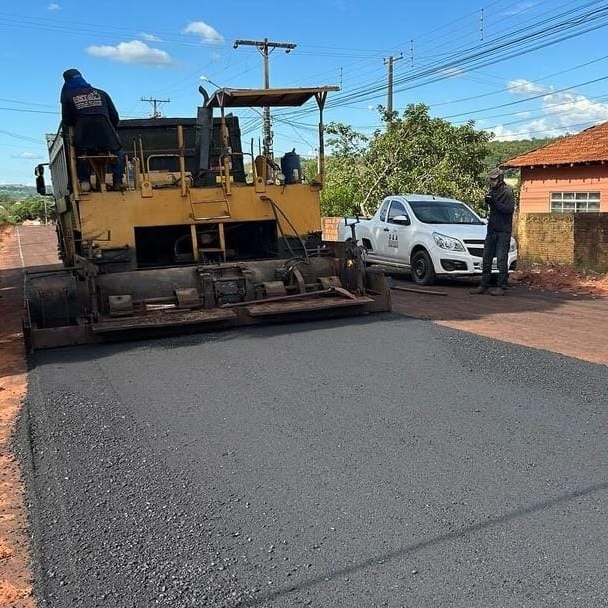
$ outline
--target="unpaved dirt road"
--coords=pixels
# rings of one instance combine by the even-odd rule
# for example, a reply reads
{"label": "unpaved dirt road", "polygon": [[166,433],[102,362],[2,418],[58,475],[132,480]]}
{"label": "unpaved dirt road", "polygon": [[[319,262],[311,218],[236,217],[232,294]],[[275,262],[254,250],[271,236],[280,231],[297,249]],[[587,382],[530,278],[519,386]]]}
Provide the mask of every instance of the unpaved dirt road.
{"label": "unpaved dirt road", "polygon": [[57,263],[56,249],[51,239],[54,233],[53,227],[11,228],[0,225],[0,606],[14,608],[31,608],[35,605],[32,594],[29,564],[28,540],[24,493],[18,466],[11,444],[11,439],[26,391],[27,368],[22,333],[23,303],[23,268]]}
{"label": "unpaved dirt road", "polygon": [[[53,606],[440,606],[605,606],[608,589],[601,556],[606,553],[607,368],[543,351],[512,345],[419,320],[387,315],[373,319],[258,329],[91,348],[66,349],[37,354],[32,360],[27,407],[19,428],[18,443],[28,483],[35,586],[40,605]],[[543,350],[552,332],[554,348],[605,364],[606,324],[582,328],[580,318],[604,319],[606,301],[547,296],[516,288],[508,298],[470,298],[466,285],[440,285],[450,297],[395,292],[396,309],[519,342],[522,335]],[[6,534],[11,572],[16,581],[16,563],[26,564],[21,524]],[[24,368],[15,340],[8,340],[16,359],[6,360],[7,342],[0,346],[12,388],[13,403]],[[21,242],[38,241],[38,252],[47,227],[23,230]],[[8,606],[32,606],[23,576],[20,597]],[[16,275],[4,264],[0,278],[1,295]],[[4,497],[20,497],[9,490],[16,478],[3,476]],[[12,428],[17,407],[12,408],[1,428]],[[559,325],[567,309],[571,322]]]}
{"label": "unpaved dirt road", "polygon": [[445,296],[399,291],[399,287],[412,288],[413,284],[402,275],[394,274],[393,304],[396,311],[418,318],[431,320],[438,324],[513,343],[546,350],[608,366],[608,295],[580,294],[530,288],[524,285],[513,285],[506,297],[493,297],[489,295],[471,296],[468,291],[478,283],[474,280],[443,281],[428,290],[446,294]]}

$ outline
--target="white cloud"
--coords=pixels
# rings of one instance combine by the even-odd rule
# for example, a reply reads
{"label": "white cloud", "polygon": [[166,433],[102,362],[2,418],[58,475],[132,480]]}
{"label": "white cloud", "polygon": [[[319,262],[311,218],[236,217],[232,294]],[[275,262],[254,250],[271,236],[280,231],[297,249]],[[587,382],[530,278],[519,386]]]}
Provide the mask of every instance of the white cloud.
{"label": "white cloud", "polygon": [[183,31],[183,33],[196,35],[201,37],[201,42],[215,44],[223,43],[225,38],[211,26],[202,21],[196,21],[194,22],[190,22]]}
{"label": "white cloud", "polygon": [[525,79],[516,79],[508,82],[507,87],[509,91],[514,94],[527,95],[539,95],[551,93],[552,89],[548,87],[535,83]]}
{"label": "white cloud", "polygon": [[162,42],[162,39],[153,34],[142,32],[141,31],[140,36],[140,37],[147,42]]}
{"label": "white cloud", "polygon": [[61,10],[61,6],[59,4],[55,3],[51,3],[47,6],[47,10],[52,11],[54,11]]}
{"label": "white cloud", "polygon": [[[566,134],[567,129],[561,128],[557,125],[551,119],[543,117],[523,124],[506,126],[500,125],[492,128],[496,140],[515,140],[554,137]],[[579,127],[572,130],[577,131],[581,130]]]}
{"label": "white cloud", "polygon": [[[585,96],[572,91],[556,91],[552,88],[540,86],[523,79],[509,82],[509,90],[513,95],[530,94],[540,94],[545,95],[538,100],[539,107],[534,110],[528,110],[516,113],[515,120],[488,128],[495,133],[496,139],[505,140],[532,138],[552,137],[580,131],[591,126],[608,121],[608,104],[592,100]],[[533,115],[537,118],[525,120]]]}
{"label": "white cloud", "polygon": [[138,40],[134,40],[129,42],[122,42],[115,46],[91,46],[87,47],[86,52],[94,56],[108,59],[124,63],[163,67],[172,65],[173,61],[168,53],[159,49],[152,48],[143,42]]}
{"label": "white cloud", "polygon": [[17,154],[12,154],[11,153],[10,158],[14,159],[29,160],[36,160],[41,159],[44,157],[42,155],[38,153],[28,152],[22,152]]}
{"label": "white cloud", "polygon": [[608,104],[594,101],[584,96],[567,91],[550,95],[544,99],[544,110],[557,122],[563,124],[569,124],[585,122],[597,123],[608,121]]}

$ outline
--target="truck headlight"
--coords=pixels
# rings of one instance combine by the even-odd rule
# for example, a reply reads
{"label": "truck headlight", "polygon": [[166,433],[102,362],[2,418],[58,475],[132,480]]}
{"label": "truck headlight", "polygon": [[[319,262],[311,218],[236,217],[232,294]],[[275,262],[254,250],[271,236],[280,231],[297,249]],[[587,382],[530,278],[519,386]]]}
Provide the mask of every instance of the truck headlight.
{"label": "truck headlight", "polygon": [[432,236],[433,236],[435,242],[438,247],[450,251],[459,251],[464,252],[465,250],[464,245],[458,240],[451,237],[434,232]]}
{"label": "truck headlight", "polygon": [[517,249],[517,242],[515,238],[511,237],[509,251],[511,253],[515,252]]}

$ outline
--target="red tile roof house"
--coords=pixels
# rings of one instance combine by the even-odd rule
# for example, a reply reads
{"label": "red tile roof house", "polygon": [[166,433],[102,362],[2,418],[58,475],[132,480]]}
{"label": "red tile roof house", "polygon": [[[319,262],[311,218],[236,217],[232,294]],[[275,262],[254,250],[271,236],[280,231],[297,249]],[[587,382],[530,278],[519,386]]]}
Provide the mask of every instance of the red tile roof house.
{"label": "red tile roof house", "polygon": [[521,259],[531,261],[559,262],[584,266],[601,270],[608,269],[608,121],[532,151],[503,162],[501,168],[520,168],[519,216],[516,229]]}

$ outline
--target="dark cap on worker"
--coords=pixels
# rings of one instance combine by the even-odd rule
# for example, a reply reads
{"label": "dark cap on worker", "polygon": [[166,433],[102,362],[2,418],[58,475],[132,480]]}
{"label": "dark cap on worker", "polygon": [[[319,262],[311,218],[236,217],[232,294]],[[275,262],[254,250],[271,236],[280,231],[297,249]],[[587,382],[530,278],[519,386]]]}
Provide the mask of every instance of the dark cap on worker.
{"label": "dark cap on worker", "polygon": [[496,180],[500,179],[504,177],[504,174],[502,170],[498,168],[495,168],[490,171],[489,176],[488,176],[490,180]]}
{"label": "dark cap on worker", "polygon": [[81,76],[81,73],[76,69],[67,69],[63,74],[63,77],[66,82],[72,78]]}

